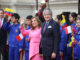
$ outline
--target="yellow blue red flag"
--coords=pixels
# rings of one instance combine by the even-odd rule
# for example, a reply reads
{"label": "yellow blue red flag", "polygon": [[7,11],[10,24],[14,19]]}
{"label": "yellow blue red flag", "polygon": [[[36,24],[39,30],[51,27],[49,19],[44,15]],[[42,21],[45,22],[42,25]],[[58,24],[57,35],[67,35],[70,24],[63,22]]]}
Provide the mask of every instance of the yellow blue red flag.
{"label": "yellow blue red flag", "polygon": [[12,16],[12,15],[14,12],[14,10],[9,8],[5,8],[4,13],[5,15]]}

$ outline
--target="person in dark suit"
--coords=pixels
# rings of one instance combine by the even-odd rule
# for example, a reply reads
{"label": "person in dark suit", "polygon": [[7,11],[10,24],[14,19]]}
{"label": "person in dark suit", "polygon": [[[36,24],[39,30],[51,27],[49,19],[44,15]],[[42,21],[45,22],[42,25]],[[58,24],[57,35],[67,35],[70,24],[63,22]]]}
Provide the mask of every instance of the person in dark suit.
{"label": "person in dark suit", "polygon": [[41,44],[42,48],[43,58],[45,60],[56,60],[56,58],[58,51],[60,38],[60,30],[59,26],[52,18],[52,12],[49,8],[45,8],[47,9],[44,9],[43,14],[45,21],[42,26],[41,35]]}
{"label": "person in dark suit", "polygon": [[5,50],[6,46],[7,34],[7,32],[3,30],[3,25],[6,20],[4,17],[4,10],[2,9],[0,9],[0,60],[2,55],[2,60],[6,60],[6,56],[5,52],[6,54],[6,48]]}

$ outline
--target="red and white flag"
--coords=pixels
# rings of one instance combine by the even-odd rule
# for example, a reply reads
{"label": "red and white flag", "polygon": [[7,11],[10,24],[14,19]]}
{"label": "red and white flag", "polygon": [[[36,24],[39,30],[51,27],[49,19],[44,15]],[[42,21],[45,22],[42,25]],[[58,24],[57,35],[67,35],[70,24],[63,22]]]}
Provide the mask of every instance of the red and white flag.
{"label": "red and white flag", "polygon": [[25,36],[25,35],[21,33],[17,36],[16,37],[17,41],[18,41],[22,40]]}
{"label": "red and white flag", "polygon": [[68,34],[72,33],[73,31],[72,24],[71,26],[67,26],[65,29],[65,33]]}

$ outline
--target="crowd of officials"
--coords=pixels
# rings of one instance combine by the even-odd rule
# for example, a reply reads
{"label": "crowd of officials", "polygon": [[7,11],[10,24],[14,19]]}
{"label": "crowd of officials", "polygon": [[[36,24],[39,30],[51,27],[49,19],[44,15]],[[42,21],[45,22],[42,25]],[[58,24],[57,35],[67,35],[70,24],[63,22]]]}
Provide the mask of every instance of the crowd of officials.
{"label": "crowd of officials", "polygon": [[[51,9],[46,7],[46,6],[44,3],[42,6],[41,4],[41,8],[35,15],[35,17],[31,16],[33,15],[28,15],[25,20],[25,18],[21,18],[21,19],[19,22],[20,17],[18,13],[13,13],[11,17],[8,18],[6,15],[4,17],[4,10],[2,9],[0,9],[0,59],[2,54],[2,60],[22,60],[23,58],[23,54],[25,58],[25,60],[80,60],[80,49],[79,51],[80,47],[80,14],[78,14],[74,12],[63,12],[60,14],[56,16],[57,17],[53,19],[52,16],[53,15]],[[70,33],[66,33],[66,32],[65,28],[69,26],[71,26],[72,32]],[[7,33],[9,33],[9,35],[7,39],[7,37]],[[8,40],[8,45],[6,45],[7,41]],[[69,32],[68,30],[67,32]],[[9,44],[9,48],[8,46]]]}

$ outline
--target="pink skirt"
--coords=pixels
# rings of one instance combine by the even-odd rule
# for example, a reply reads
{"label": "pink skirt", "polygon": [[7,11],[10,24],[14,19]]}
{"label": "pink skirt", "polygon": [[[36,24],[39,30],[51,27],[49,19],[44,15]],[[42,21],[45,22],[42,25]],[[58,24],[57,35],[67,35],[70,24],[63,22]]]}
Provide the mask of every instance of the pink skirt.
{"label": "pink skirt", "polygon": [[43,60],[43,57],[41,56],[38,55],[40,54],[37,54],[30,59],[31,60]]}

